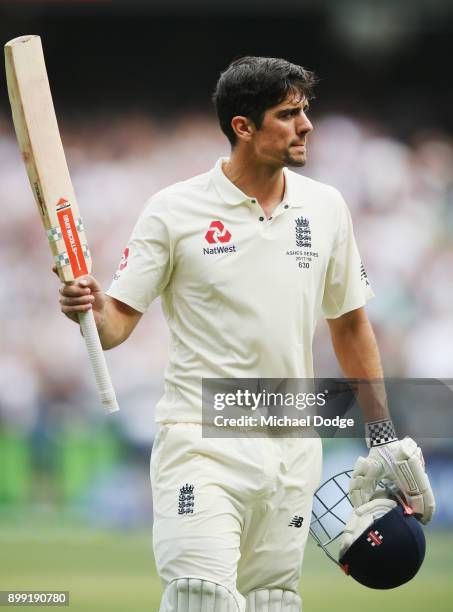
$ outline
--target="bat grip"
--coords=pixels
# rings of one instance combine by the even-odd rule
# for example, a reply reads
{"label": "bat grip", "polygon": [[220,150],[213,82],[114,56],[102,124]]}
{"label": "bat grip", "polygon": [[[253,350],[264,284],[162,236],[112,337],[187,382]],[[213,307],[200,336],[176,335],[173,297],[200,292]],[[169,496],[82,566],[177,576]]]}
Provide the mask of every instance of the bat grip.
{"label": "bat grip", "polygon": [[103,407],[107,413],[112,413],[119,410],[114,389],[112,384],[95,322],[93,311],[91,309],[78,315],[80,324],[87,348],[98,391]]}

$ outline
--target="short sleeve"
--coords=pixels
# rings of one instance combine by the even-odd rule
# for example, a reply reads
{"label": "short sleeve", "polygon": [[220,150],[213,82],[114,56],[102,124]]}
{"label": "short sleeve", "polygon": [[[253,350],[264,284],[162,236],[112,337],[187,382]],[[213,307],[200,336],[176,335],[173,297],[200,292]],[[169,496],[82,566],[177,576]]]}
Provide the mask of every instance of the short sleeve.
{"label": "short sleeve", "polygon": [[346,313],[363,306],[374,294],[364,267],[362,263],[354,236],[351,215],[345,203],[341,197],[341,206],[336,236],[327,268],[322,306],[324,316],[329,319],[337,318]]}
{"label": "short sleeve", "polygon": [[170,237],[165,217],[160,210],[154,210],[152,199],[140,217],[133,231],[111,285],[106,293],[112,297],[131,306],[138,311],[144,313],[148,308],[154,299],[162,293],[169,281],[172,269],[172,250]]}

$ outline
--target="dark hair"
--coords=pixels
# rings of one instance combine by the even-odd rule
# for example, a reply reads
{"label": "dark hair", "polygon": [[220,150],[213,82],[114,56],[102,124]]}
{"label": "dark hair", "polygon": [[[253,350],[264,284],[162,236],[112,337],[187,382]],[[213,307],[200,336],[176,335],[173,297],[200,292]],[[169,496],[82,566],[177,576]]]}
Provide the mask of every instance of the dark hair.
{"label": "dark hair", "polygon": [[249,56],[245,56],[232,62],[225,71],[221,73],[212,98],[214,103],[221,128],[234,148],[236,141],[236,135],[231,126],[232,117],[239,115],[249,117],[259,129],[267,109],[280,103],[292,92],[308,99],[313,98],[313,88],[316,83],[315,74],[302,67],[282,59]]}

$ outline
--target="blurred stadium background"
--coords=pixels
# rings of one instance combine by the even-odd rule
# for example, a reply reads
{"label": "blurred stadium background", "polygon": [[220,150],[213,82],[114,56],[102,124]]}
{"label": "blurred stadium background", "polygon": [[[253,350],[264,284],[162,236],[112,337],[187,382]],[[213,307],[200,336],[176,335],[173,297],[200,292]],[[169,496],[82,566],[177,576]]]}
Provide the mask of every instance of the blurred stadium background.
{"label": "blurred stadium background", "polygon": [[[453,90],[449,65],[453,44],[453,4],[447,0],[278,0],[218,0],[16,1],[0,0],[0,38],[3,42],[26,33],[41,34],[68,161],[88,232],[97,277],[107,288],[137,216],[147,198],[159,188],[209,169],[219,156],[228,154],[227,142],[218,128],[209,99],[219,73],[233,58],[246,54],[281,56],[314,70],[321,79],[311,113],[315,128],[304,173],[341,189],[352,211],[360,249],[377,297],[368,307],[378,337],[387,376],[452,378],[453,363],[453,179]],[[58,286],[15,141],[2,69],[0,80],[0,262],[0,480],[0,589],[70,589],[74,611],[157,611],[160,589],[151,553],[151,498],[148,480],[148,461],[154,433],[153,408],[161,393],[167,350],[167,331],[157,302],[128,342],[107,355],[123,411],[109,419],[102,415],[77,329],[58,312]],[[409,610],[452,610],[453,526],[453,443],[440,437],[423,443],[439,507],[435,522],[428,529],[428,558],[416,580],[393,593],[369,592],[345,578],[310,544],[302,584],[306,610]],[[350,467],[364,445],[330,440],[326,445],[325,476]],[[338,375],[325,326],[321,321],[315,343],[317,376]]]}

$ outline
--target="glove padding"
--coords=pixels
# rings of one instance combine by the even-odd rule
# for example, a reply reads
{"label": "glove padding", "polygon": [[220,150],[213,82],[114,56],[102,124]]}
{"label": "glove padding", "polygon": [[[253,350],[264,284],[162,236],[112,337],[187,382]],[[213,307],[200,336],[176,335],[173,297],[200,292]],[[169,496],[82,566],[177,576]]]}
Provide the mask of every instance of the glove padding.
{"label": "glove padding", "polygon": [[402,491],[414,513],[423,524],[427,524],[431,519],[435,510],[435,500],[429,480],[425,470],[425,466],[421,450],[413,439],[407,438],[371,448],[367,458],[359,457],[353,471],[349,487],[350,500],[356,508],[368,502],[374,494],[379,481],[389,481]]}

